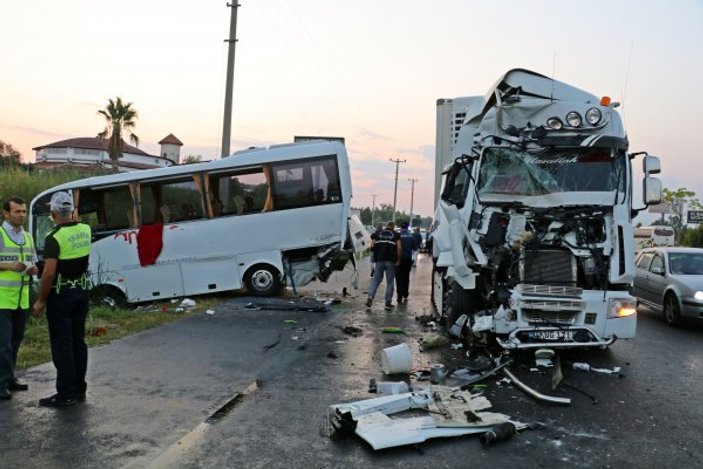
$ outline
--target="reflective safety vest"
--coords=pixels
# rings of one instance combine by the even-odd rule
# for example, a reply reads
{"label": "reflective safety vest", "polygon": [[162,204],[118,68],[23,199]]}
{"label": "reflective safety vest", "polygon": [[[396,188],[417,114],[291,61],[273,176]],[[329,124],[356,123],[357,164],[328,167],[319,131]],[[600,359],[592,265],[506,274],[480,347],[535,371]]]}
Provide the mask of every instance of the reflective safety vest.
{"label": "reflective safety vest", "polygon": [[[53,236],[59,245],[59,253],[58,262],[89,256],[91,248],[91,230],[90,226],[84,223],[76,223],[78,224],[67,226],[60,226],[50,232],[49,236]],[[62,288],[81,288],[85,290],[90,288],[89,277],[85,271],[80,277],[69,279],[62,278],[60,272],[57,276],[53,286],[58,294]]]}
{"label": "reflective safety vest", "polygon": [[[0,270],[0,309],[29,309],[29,288],[30,276],[22,273],[10,270]],[[34,263],[36,260],[34,256],[34,243],[28,232],[24,231],[24,244],[20,245],[13,241],[3,227],[0,227],[0,262],[4,263],[9,262]]]}

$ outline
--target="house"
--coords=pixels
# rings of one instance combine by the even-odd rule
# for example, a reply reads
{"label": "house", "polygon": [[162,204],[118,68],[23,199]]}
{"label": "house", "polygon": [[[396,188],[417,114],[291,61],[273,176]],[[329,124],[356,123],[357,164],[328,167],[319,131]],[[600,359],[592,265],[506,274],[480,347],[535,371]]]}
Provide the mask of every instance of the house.
{"label": "house", "polygon": [[[68,165],[80,168],[88,168],[96,166],[107,167],[112,166],[108,150],[108,141],[93,137],[79,137],[51,143],[33,148],[36,153],[34,165],[41,168],[51,168]],[[180,163],[180,148],[183,144],[173,134],[169,135],[160,141],[161,147],[160,155],[151,155],[134,146],[125,143],[123,155],[117,162],[118,169],[122,172],[145,169],[160,168],[174,165]]]}

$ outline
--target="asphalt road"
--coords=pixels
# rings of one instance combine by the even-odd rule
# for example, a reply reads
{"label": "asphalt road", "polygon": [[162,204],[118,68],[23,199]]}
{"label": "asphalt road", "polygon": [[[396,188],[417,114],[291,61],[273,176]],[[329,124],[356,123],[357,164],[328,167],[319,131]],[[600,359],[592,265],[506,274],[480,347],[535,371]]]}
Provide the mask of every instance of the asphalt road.
{"label": "asphalt road", "polygon": [[[493,447],[483,447],[475,436],[431,440],[420,445],[377,451],[355,437],[336,442],[325,436],[326,410],[330,404],[375,397],[367,392],[369,378],[383,379],[379,358],[383,348],[403,341],[411,345],[416,366],[442,361],[450,369],[462,366],[465,352],[442,349],[421,353],[417,339],[425,332],[415,316],[429,311],[429,259],[422,257],[411,278],[411,300],[390,313],[383,312],[380,295],[370,313],[363,306],[368,279],[368,266],[362,262],[357,291],[352,288],[353,275],[349,270],[335,275],[328,284],[312,284],[299,292],[308,296],[340,294],[345,286],[351,294],[325,313],[283,310],[297,305],[279,301],[277,308],[256,310],[245,307],[253,298],[235,296],[215,309],[215,315],[204,314],[129,337],[90,351],[88,402],[71,408],[58,410],[37,408],[36,400],[53,392],[54,368],[49,363],[26,371],[22,377],[32,388],[0,406],[0,467],[183,467],[311,468],[338,467],[604,467],[671,468],[703,467],[703,408],[699,404],[703,362],[700,344],[703,326],[669,329],[655,312],[641,310],[636,339],[618,342],[607,351],[563,354],[564,382],[553,392],[548,390],[549,376],[529,371],[532,357],[522,356],[513,371],[526,382],[549,393],[573,398],[571,406],[556,406],[537,402],[509,384],[497,384],[502,376],[485,380],[487,394],[496,410],[524,422],[542,422],[545,428],[522,432],[510,440]],[[603,367],[621,366],[622,377],[571,370],[570,361],[583,361]],[[380,333],[383,326],[401,326],[406,335]],[[349,324],[362,330],[353,336],[342,331]]]}

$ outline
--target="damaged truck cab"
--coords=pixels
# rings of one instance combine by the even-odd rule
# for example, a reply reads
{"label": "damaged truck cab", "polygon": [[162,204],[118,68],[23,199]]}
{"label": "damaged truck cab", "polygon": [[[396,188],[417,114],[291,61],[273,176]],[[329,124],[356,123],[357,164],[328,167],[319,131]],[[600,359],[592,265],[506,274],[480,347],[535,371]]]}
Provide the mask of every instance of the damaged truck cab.
{"label": "damaged truck cab", "polygon": [[633,218],[640,209],[633,208],[633,160],[641,154],[644,168],[643,193],[644,206],[661,200],[661,182],[649,175],[659,173],[659,159],[644,153],[628,154],[628,140],[620,116],[615,109],[618,104],[531,71],[515,69],[502,76],[486,96],[438,100],[437,157],[437,178],[444,181],[435,212],[433,298],[451,332],[473,342],[493,339],[505,349],[587,347],[607,347],[619,338],[633,338],[636,330],[636,299],[630,294],[634,273]]}

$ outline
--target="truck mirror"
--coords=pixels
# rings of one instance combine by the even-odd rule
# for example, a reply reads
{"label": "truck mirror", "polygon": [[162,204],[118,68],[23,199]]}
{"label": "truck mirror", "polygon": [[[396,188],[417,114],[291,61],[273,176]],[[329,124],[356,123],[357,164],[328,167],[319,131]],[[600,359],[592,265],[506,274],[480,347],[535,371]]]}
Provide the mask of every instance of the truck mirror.
{"label": "truck mirror", "polygon": [[660,173],[661,169],[660,161],[658,157],[650,155],[646,155],[643,160],[643,169],[644,173],[648,176],[652,174],[656,174]]}
{"label": "truck mirror", "polygon": [[644,201],[645,205],[657,204],[661,203],[662,195],[662,184],[660,180],[654,177],[646,176],[643,181],[643,191]]}

